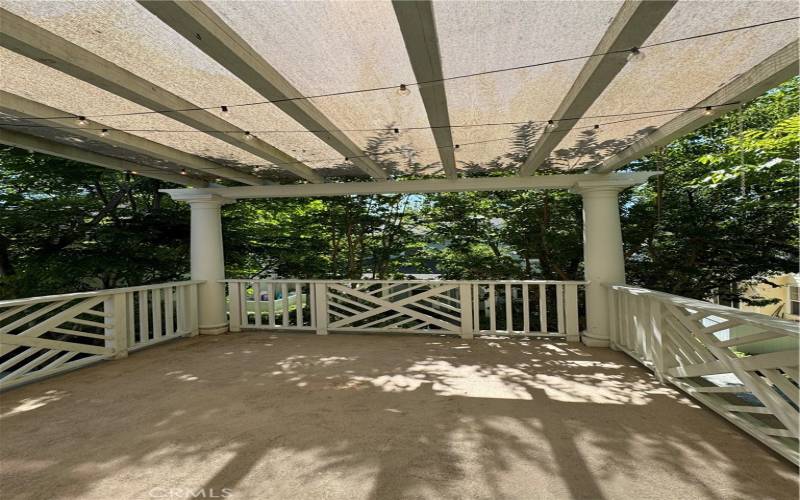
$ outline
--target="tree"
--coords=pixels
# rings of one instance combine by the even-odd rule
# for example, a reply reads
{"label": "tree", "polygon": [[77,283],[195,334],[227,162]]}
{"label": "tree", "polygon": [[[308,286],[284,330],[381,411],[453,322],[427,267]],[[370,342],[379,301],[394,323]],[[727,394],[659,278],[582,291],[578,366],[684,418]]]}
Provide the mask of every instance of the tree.
{"label": "tree", "polygon": [[798,101],[798,80],[794,79],[766,94],[741,110],[729,113],[699,130],[634,163],[633,170],[662,170],[664,175],[631,192],[625,203],[623,230],[630,282],[702,300],[719,293],[725,301],[742,299],[738,284],[751,279],[766,281],[771,274],[798,271],[797,233],[798,159],[800,119],[797,115]]}

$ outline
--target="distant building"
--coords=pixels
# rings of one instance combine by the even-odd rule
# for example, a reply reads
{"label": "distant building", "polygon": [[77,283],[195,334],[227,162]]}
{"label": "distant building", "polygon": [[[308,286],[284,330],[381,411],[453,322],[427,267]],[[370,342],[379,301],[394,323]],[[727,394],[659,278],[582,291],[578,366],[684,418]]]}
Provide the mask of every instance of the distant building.
{"label": "distant building", "polygon": [[800,275],[793,273],[780,275],[768,278],[770,282],[779,286],[773,286],[767,283],[759,283],[751,285],[745,290],[745,297],[756,299],[778,299],[778,302],[764,306],[755,306],[746,304],[742,301],[737,307],[742,310],[755,312],[778,318],[796,321],[800,321]]}

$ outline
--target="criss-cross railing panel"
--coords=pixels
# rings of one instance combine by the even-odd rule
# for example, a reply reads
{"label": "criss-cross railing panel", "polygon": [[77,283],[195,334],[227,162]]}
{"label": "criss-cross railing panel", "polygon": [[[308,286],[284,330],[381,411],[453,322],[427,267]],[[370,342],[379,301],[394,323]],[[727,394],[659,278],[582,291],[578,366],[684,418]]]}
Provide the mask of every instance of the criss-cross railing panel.
{"label": "criss-cross railing panel", "polygon": [[621,349],[653,370],[659,378],[673,384],[794,462],[799,464],[798,443],[800,425],[798,375],[798,326],[794,323],[705,302],[629,286],[611,286],[610,290],[612,313],[612,346]]}
{"label": "criss-cross railing panel", "polygon": [[100,360],[125,356],[128,351],[177,337],[195,333],[197,329],[196,287],[198,282],[181,282],[139,287],[0,301],[0,388],[5,388],[79,367]]}
{"label": "criss-cross railing panel", "polygon": [[395,280],[326,280],[231,279],[222,281],[227,284],[230,325],[231,332],[246,329],[264,329],[315,330],[319,333],[340,331],[432,333],[458,334],[467,338],[475,334],[526,335],[565,337],[571,341],[577,341],[584,321],[582,298],[584,282],[570,281],[511,281]]}

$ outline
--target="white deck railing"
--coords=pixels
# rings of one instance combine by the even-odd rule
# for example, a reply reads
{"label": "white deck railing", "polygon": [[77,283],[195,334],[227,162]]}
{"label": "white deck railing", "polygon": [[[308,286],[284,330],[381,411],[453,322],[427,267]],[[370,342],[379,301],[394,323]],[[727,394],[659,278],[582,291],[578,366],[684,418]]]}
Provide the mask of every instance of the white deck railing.
{"label": "white deck railing", "polygon": [[739,427],[792,461],[798,464],[798,402],[800,398],[798,370],[798,324],[706,302],[630,286],[611,286],[612,329],[611,344],[647,366],[661,379],[670,382]]}
{"label": "white deck railing", "polygon": [[569,340],[578,340],[582,315],[579,309],[579,289],[586,283],[577,281],[481,281],[413,280],[391,281],[361,280],[308,280],[231,279],[222,281],[228,285],[228,301],[231,332],[246,329],[290,329],[313,330],[321,334],[332,332],[383,332],[459,334],[467,339],[477,333],[565,337]]}
{"label": "white deck railing", "polygon": [[123,357],[130,351],[177,337],[197,334],[197,280],[153,285],[0,301],[0,388],[6,388],[105,359]]}

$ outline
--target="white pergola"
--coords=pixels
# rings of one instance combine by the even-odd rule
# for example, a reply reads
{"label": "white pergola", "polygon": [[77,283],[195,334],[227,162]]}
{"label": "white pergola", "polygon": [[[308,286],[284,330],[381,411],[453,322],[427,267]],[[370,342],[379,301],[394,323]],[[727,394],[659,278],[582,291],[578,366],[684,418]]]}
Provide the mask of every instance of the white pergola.
{"label": "white pergola", "polygon": [[[224,266],[220,206],[240,199],[416,192],[541,189],[570,189],[584,197],[584,261],[587,284],[587,345],[608,346],[607,284],[625,283],[617,194],[657,173],[614,173],[631,162],[798,74],[798,46],[796,2],[599,1],[595,2],[446,2],[381,0],[365,2],[57,2],[3,1],[0,5],[0,143],[191,187],[165,190],[175,199],[191,204],[192,279],[205,280],[199,289],[200,331],[211,333],[225,331]],[[393,180],[411,173],[430,176],[424,180]],[[521,151],[518,126],[528,124]],[[382,152],[373,148],[377,137],[388,145]],[[507,176],[469,176],[505,171]]]}

